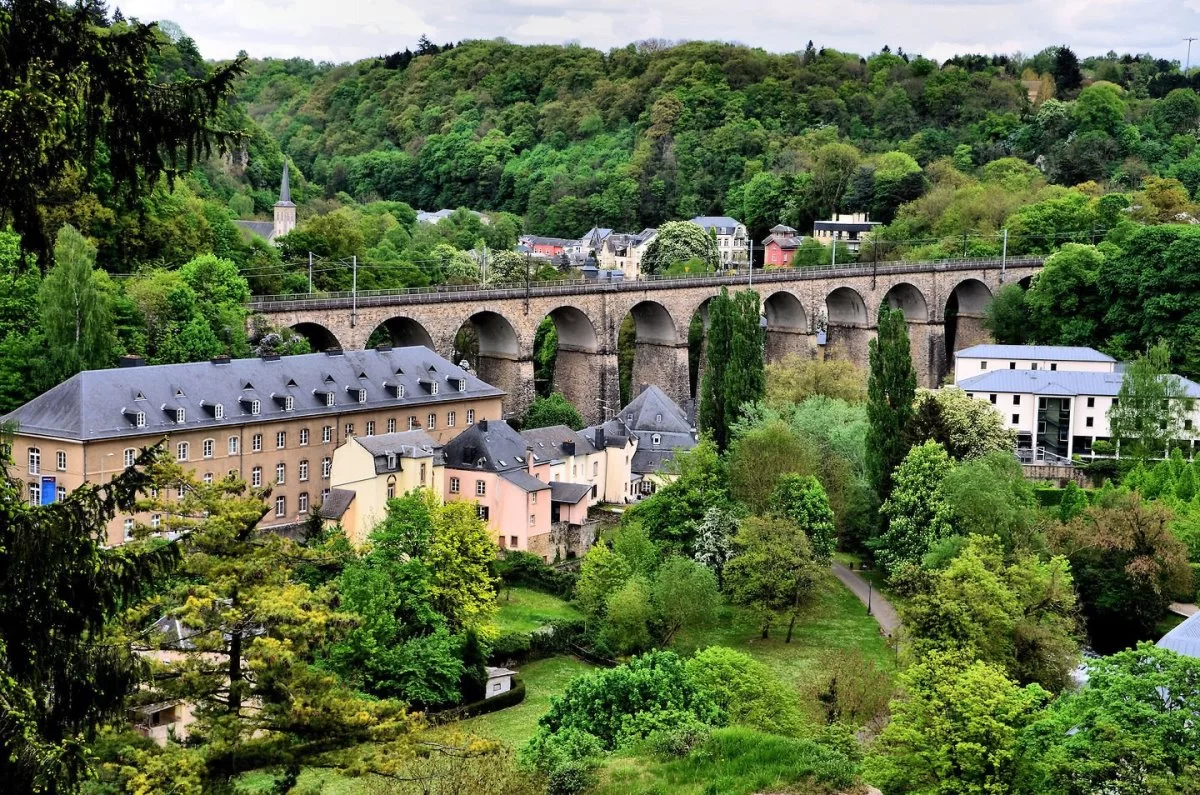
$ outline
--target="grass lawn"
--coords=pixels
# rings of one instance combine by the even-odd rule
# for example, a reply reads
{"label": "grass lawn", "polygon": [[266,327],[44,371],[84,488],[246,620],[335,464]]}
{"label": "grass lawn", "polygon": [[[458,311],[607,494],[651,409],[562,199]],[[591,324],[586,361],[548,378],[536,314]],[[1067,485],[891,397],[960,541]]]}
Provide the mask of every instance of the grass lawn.
{"label": "grass lawn", "polygon": [[519,748],[533,735],[539,718],[549,709],[551,695],[561,695],[574,677],[592,670],[592,666],[575,658],[561,656],[531,662],[519,667],[519,677],[526,685],[526,697],[523,703],[458,723],[453,728],[462,732],[502,741],[515,748]]}
{"label": "grass lawn", "polygon": [[659,760],[644,753],[631,752],[609,758],[601,769],[595,795],[628,795],[632,793],[654,793],[658,795],[711,794],[730,795],[749,795],[753,793],[788,793],[792,795],[812,795],[836,792],[851,784],[851,777],[844,760],[809,741],[763,734],[749,729],[732,727],[716,730],[703,746],[684,759]]}
{"label": "grass lawn", "polygon": [[555,596],[524,587],[513,587],[502,590],[496,603],[499,607],[496,622],[501,633],[522,632],[531,632],[555,620],[580,618],[581,614],[574,606]]}
{"label": "grass lawn", "polygon": [[785,643],[787,625],[785,620],[777,620],[767,640],[761,639],[761,628],[753,613],[742,608],[723,606],[713,627],[699,632],[681,633],[672,647],[682,655],[712,645],[720,645],[742,650],[767,664],[783,680],[794,685],[803,692],[808,692],[822,672],[821,658],[831,651],[856,649],[887,671],[895,671],[895,655],[874,619],[867,615],[863,604],[830,573],[822,578],[813,601],[797,619],[791,644]]}

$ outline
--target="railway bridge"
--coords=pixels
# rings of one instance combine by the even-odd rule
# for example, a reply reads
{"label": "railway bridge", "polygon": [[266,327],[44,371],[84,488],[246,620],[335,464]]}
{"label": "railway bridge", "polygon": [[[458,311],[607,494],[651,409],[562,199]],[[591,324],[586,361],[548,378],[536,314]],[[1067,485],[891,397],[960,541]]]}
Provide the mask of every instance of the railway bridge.
{"label": "railway bridge", "polygon": [[506,390],[505,412],[521,413],[534,396],[533,337],[542,319],[549,317],[557,329],[558,347],[554,384],[591,422],[602,418],[604,407],[618,409],[618,332],[626,317],[632,317],[636,334],[632,383],[655,383],[682,404],[694,396],[688,356],[688,330],[694,316],[706,317],[708,302],[724,288],[755,291],[760,295],[766,327],[766,358],[774,362],[790,352],[813,358],[844,358],[866,367],[868,342],[875,334],[877,309],[884,303],[903,310],[908,321],[914,362],[921,386],[936,386],[946,374],[953,351],[989,339],[982,322],[986,305],[1004,283],[1027,282],[1041,268],[1042,258],[1000,258],[774,269],[755,272],[653,278],[627,282],[559,281],[482,288],[478,286],[255,297],[250,304],[251,312],[266,315],[276,326],[288,326],[309,338],[315,348],[361,349],[378,329],[395,345],[426,345],[443,356],[453,357],[455,337],[465,325],[473,329],[478,342],[477,369],[480,377]]}

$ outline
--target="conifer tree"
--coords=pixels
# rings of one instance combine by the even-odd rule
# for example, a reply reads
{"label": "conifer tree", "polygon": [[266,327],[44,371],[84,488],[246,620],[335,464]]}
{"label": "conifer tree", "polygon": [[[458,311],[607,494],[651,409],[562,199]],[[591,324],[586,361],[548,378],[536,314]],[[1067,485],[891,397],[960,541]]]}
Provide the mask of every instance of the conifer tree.
{"label": "conifer tree", "polygon": [[723,451],[730,441],[730,430],[741,415],[743,406],[762,399],[765,389],[764,333],[760,321],[759,295],[751,291],[742,291],[731,296],[723,287],[721,294],[714,298],[709,308],[710,321],[704,378],[702,382],[699,421],[700,427],[711,434],[719,449]]}
{"label": "conifer tree", "polygon": [[867,415],[869,422],[866,447],[868,472],[871,483],[881,501],[886,500],[891,492],[893,472],[905,457],[910,424],[914,416],[914,402],[916,390],[916,376],[910,353],[910,342],[903,310],[892,310],[885,304],[880,307],[878,318],[878,337],[869,342],[869,365]]}

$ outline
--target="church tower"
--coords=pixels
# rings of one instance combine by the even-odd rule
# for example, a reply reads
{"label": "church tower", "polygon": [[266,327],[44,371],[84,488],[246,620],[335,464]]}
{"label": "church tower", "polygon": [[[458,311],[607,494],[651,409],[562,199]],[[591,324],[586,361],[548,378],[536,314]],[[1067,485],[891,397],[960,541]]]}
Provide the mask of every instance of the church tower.
{"label": "church tower", "polygon": [[272,235],[272,240],[277,239],[290,233],[296,227],[296,206],[291,200],[290,194],[289,171],[288,161],[285,157],[282,175],[279,199],[273,208],[274,216],[274,223]]}

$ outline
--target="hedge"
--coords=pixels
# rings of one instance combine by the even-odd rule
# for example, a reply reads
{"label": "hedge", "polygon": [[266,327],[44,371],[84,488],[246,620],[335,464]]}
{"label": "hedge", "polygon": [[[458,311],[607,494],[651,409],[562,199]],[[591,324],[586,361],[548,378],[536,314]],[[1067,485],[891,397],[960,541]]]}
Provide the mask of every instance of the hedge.
{"label": "hedge", "polygon": [[509,661],[521,663],[553,656],[571,650],[575,643],[582,637],[584,630],[584,623],[582,619],[562,619],[553,621],[531,633],[515,632],[502,634],[493,641],[489,659],[492,663]]}
{"label": "hedge", "polygon": [[514,683],[512,689],[492,698],[486,698],[433,713],[427,713],[427,717],[438,722],[464,719],[490,713],[522,702],[526,695],[526,686],[518,677],[514,677]]}

